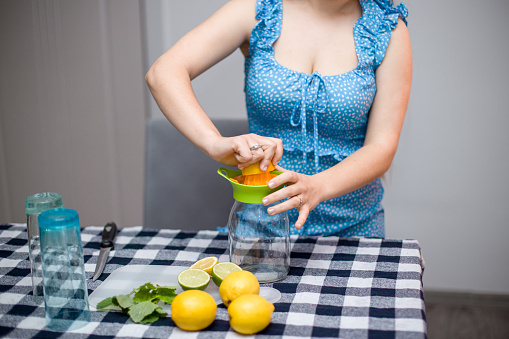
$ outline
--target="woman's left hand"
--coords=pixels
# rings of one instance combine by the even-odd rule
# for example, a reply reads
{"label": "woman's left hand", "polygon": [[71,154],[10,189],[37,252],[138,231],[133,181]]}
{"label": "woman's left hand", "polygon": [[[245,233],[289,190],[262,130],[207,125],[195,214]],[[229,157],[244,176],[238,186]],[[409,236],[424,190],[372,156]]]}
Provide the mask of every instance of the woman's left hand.
{"label": "woman's left hand", "polygon": [[268,184],[270,188],[274,188],[284,184],[287,184],[283,188],[267,196],[263,200],[263,204],[266,206],[287,198],[289,199],[268,208],[267,212],[271,215],[277,214],[295,208],[299,211],[299,216],[295,224],[296,229],[300,229],[306,221],[310,211],[314,209],[321,201],[321,194],[320,185],[317,181],[317,177],[286,170],[276,165],[276,169],[282,171],[283,173],[270,180]]}

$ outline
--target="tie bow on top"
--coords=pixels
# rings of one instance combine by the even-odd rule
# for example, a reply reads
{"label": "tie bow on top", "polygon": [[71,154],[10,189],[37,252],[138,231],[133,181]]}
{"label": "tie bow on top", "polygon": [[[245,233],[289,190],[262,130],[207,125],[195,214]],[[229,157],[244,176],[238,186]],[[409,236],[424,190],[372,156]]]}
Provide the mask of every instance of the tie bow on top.
{"label": "tie bow on top", "polygon": [[318,141],[318,114],[322,113],[326,110],[329,99],[326,83],[323,77],[320,73],[315,71],[310,75],[304,74],[301,78],[301,92],[300,101],[294,108],[292,112],[290,122],[292,126],[296,127],[301,125],[301,130],[302,140],[304,144],[303,158],[304,162],[307,162],[307,131],[306,122],[308,112],[312,114],[313,124],[313,146],[315,166],[315,171],[317,172],[319,168]]}

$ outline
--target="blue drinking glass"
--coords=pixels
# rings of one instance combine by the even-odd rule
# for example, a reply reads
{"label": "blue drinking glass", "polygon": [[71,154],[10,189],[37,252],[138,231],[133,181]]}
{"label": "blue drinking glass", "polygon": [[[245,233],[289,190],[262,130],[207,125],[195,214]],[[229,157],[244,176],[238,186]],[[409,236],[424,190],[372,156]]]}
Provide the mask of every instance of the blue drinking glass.
{"label": "blue drinking glass", "polygon": [[81,328],[90,322],[90,315],[83,254],[80,235],[79,218],[78,214],[75,210],[62,208],[48,210],[41,213],[38,218],[41,248],[46,324],[49,329],[62,332]]}

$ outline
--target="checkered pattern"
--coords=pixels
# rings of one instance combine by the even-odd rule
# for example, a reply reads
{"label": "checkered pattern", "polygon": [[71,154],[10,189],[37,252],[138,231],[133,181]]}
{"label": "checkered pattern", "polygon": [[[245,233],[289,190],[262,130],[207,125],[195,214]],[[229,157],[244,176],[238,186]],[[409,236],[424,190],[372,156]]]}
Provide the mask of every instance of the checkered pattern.
{"label": "checkered pattern", "polygon": [[[358,238],[318,237],[300,237],[292,237],[291,267],[289,275],[284,281],[267,285],[278,289],[282,294],[282,299],[276,303],[271,324],[255,337],[262,338],[426,338],[425,310],[422,289],[423,262],[418,242],[413,240],[389,240]],[[26,226],[21,224],[0,225],[0,337],[15,338],[42,337],[77,338],[93,337],[124,338],[240,338],[229,326],[227,309],[222,304],[218,307],[216,319],[210,327],[200,332],[184,332],[176,327],[170,317],[160,320],[150,325],[133,324],[125,315],[115,312],[92,312],[91,322],[83,328],[67,333],[52,332],[45,328],[44,301],[34,302],[32,294],[27,242]],[[140,227],[132,227],[120,229],[110,258],[100,279],[92,283],[91,279],[98,258],[102,227],[87,227],[81,232],[89,294],[115,269],[131,264],[143,264],[187,266],[204,257],[214,255],[222,261],[228,261],[227,236],[214,231],[151,230]]]}

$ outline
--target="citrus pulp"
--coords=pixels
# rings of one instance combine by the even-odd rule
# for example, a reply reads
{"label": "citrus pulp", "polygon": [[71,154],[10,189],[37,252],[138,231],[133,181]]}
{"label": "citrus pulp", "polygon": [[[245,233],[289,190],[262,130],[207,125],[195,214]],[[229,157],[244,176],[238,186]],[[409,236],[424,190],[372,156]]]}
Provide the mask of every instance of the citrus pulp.
{"label": "citrus pulp", "polygon": [[215,265],[212,270],[212,278],[215,284],[219,287],[226,276],[232,272],[237,271],[241,271],[242,269],[237,265],[233,263],[229,262],[222,262]]}
{"label": "citrus pulp", "polygon": [[178,275],[178,282],[182,289],[187,290],[194,289],[201,290],[205,290],[209,283],[211,278],[208,273],[201,269],[190,268],[183,271]]}
{"label": "citrus pulp", "polygon": [[199,260],[189,267],[192,268],[201,269],[205,271],[209,274],[213,273],[212,272],[213,267],[218,263],[218,258],[213,256],[209,257],[207,257],[200,260]]}

